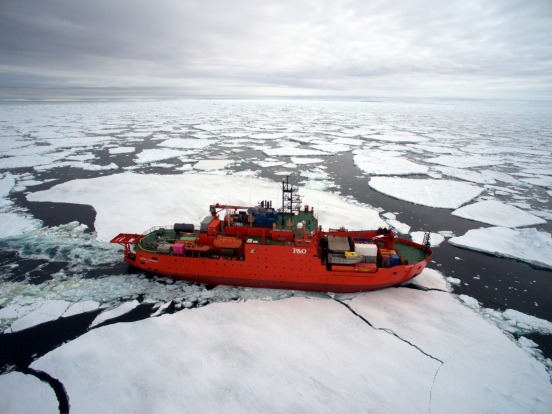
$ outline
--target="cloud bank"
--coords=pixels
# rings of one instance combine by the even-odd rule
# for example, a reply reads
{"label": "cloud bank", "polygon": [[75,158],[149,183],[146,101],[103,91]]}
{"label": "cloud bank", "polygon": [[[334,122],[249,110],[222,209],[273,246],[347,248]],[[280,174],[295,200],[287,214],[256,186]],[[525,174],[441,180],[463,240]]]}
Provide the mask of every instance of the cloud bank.
{"label": "cloud bank", "polygon": [[62,0],[7,0],[0,5],[0,97],[80,94],[243,97],[272,96],[325,97],[426,97],[552,100],[552,3],[546,0],[450,1],[419,0],[404,2],[350,0],[282,1],[223,0],[201,1],[92,0],[85,2]]}

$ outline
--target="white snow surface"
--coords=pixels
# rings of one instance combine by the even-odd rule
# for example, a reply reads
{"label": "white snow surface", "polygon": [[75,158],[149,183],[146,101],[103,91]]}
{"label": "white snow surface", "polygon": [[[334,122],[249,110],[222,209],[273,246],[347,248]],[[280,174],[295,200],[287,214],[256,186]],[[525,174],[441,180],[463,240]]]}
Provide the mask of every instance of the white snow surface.
{"label": "white snow surface", "polygon": [[[209,215],[209,204],[251,205],[265,199],[277,200],[280,195],[279,183],[246,177],[195,174],[169,175],[164,176],[129,173],[123,173],[90,179],[76,180],[60,184],[44,191],[29,194],[27,198],[31,201],[53,201],[92,205],[97,213],[95,227],[99,241],[109,241],[120,232],[133,233],[141,233],[154,226],[171,225],[177,222],[186,222],[198,225],[205,216]],[[326,192],[302,188],[300,192],[304,203],[314,207],[320,223],[325,229],[343,226],[360,229],[385,227],[386,223],[379,217],[378,212],[361,204],[352,204],[337,196]],[[117,188],[118,192],[113,192],[112,188]],[[210,202],[204,202],[213,196]],[[195,194],[200,196],[190,197]]]}
{"label": "white snow surface", "polygon": [[47,384],[32,375],[28,375],[18,372],[12,372],[4,375],[0,375],[0,412],[9,414],[22,413],[59,413],[59,404],[56,396],[52,388]]}
{"label": "white snow surface", "polygon": [[41,225],[41,221],[35,219],[25,214],[15,212],[0,212],[0,238],[5,238],[18,235],[35,229]]}
{"label": "white snow surface", "polygon": [[448,242],[453,245],[483,252],[503,257],[517,259],[538,266],[552,269],[552,237],[550,233],[531,228],[514,229],[503,227],[491,227],[469,230],[465,235],[449,239]]}
{"label": "white snow surface", "polygon": [[[445,237],[442,235],[438,233],[430,232],[430,246],[432,247],[436,247],[440,245],[441,243],[445,241]],[[426,232],[421,231],[417,231],[415,232],[411,232],[410,235],[413,241],[419,244],[423,244],[424,237]]]}
{"label": "white snow surface", "polygon": [[395,198],[414,203],[431,207],[453,209],[457,208],[478,196],[484,189],[472,184],[462,182],[447,180],[421,179],[394,177],[372,177],[369,183],[370,187],[377,191]]}
{"label": "white snow surface", "polygon": [[43,303],[34,311],[15,321],[11,326],[11,331],[15,332],[26,329],[47,322],[55,320],[62,316],[70,305],[70,303],[62,300],[53,300],[51,301],[47,301]]}
{"label": "white snow surface", "polygon": [[[256,301],[220,303],[128,324],[115,324],[95,329],[36,360],[30,367],[47,372],[65,385],[73,412],[181,412],[183,407],[192,412],[318,412],[322,413],[371,411],[380,412],[448,412],[548,413],[552,408],[552,385],[544,367],[495,327],[445,292],[425,292],[403,288],[360,294],[344,301],[373,326],[365,322],[341,304],[329,298],[292,298],[276,301]],[[24,387],[17,395],[21,399],[30,398]]]}
{"label": "white snow surface", "polygon": [[459,156],[447,155],[443,155],[433,158],[426,159],[425,161],[431,163],[437,164],[454,168],[467,168],[499,165],[503,163],[501,159],[497,157],[484,157],[480,155],[468,155],[464,154]]}
{"label": "white snow surface", "polygon": [[139,303],[136,299],[132,301],[123,303],[119,306],[111,310],[102,312],[101,314],[97,316],[91,324],[90,327],[93,327],[112,319],[116,318],[125,314],[131,311],[139,305]]}
{"label": "white snow surface", "polygon": [[403,175],[424,174],[430,171],[428,167],[423,165],[417,164],[404,158],[404,154],[397,152],[373,150],[356,150],[354,157],[354,162],[361,170],[370,175]]}
{"label": "white snow surface", "polygon": [[516,207],[501,202],[496,200],[485,200],[464,206],[451,213],[456,216],[489,224],[496,226],[509,227],[515,227],[535,225],[546,223],[546,220],[524,211]]}
{"label": "white snow surface", "polygon": [[209,160],[201,160],[194,164],[193,168],[197,170],[208,171],[217,170],[221,170],[226,168],[230,165],[234,164],[234,161],[225,159],[211,159]]}

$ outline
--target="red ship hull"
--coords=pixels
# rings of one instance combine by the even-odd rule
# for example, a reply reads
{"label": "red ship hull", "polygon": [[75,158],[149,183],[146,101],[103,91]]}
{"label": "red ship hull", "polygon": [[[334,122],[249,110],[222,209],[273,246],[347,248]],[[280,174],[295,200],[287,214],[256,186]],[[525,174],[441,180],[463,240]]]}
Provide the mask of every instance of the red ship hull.
{"label": "red ship hull", "polygon": [[[349,271],[344,271],[341,267],[337,270],[327,270],[326,266],[321,264],[316,251],[306,250],[306,253],[294,253],[294,251],[303,250],[293,246],[261,246],[253,244],[247,246],[244,260],[230,260],[224,257],[214,258],[198,258],[169,256],[146,252],[136,252],[136,255],[127,255],[124,260],[131,266],[153,274],[210,285],[226,285],[278,289],[288,289],[325,292],[346,293],[374,290],[399,285],[420,274],[430,260],[430,255],[423,261],[408,265],[401,265],[390,268],[379,268],[374,272],[366,272],[361,269]],[[410,241],[401,240],[406,244]]]}

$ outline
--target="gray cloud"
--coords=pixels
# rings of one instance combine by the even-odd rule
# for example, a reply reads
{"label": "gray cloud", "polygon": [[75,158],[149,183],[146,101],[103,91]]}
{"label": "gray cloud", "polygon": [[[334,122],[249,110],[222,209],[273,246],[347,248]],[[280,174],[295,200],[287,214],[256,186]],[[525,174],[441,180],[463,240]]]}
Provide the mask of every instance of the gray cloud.
{"label": "gray cloud", "polygon": [[134,93],[212,96],[345,96],[350,97],[383,96],[427,96],[460,98],[552,99],[552,4],[547,0],[451,0],[447,2],[424,0],[406,2],[347,0],[280,1],[262,2],[247,0],[222,1],[130,0],[93,0],[82,2],[66,0],[4,0],[0,5],[0,95],[8,97],[23,93],[27,96],[66,93]]}

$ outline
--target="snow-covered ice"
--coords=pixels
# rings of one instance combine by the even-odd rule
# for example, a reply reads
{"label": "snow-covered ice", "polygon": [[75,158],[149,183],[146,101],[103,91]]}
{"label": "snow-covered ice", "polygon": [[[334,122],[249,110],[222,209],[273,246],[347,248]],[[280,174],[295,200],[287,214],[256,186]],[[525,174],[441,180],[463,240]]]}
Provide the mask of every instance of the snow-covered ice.
{"label": "snow-covered ice", "polygon": [[293,146],[281,146],[283,147],[271,148],[267,148],[262,150],[266,155],[270,157],[285,156],[295,156],[299,157],[314,156],[321,156],[330,155],[329,153],[315,149],[304,148],[300,148]]}
{"label": "snow-covered ice", "polygon": [[426,162],[432,163],[454,168],[465,168],[500,165],[504,162],[500,158],[492,157],[484,157],[480,155],[476,155],[468,156],[464,155],[460,156],[442,155],[437,157],[426,159]]}
{"label": "snow-covered ice", "polygon": [[139,305],[139,302],[136,300],[129,302],[124,302],[119,306],[111,310],[102,312],[101,314],[97,316],[91,324],[90,327],[93,327],[110,320],[121,316],[131,311]]}
{"label": "snow-covered ice", "polygon": [[[140,233],[154,226],[171,225],[176,222],[185,222],[199,224],[202,219],[209,214],[208,206],[216,202],[233,205],[249,205],[265,199],[277,199],[280,195],[279,184],[271,181],[242,177],[213,176],[200,174],[169,175],[165,176],[128,173],[122,173],[92,179],[76,180],[57,185],[47,190],[29,194],[28,199],[32,201],[53,201],[93,205],[97,213],[95,227],[99,240],[108,241],[121,232],[131,232]],[[338,227],[344,225],[350,228],[374,228],[385,227],[386,223],[379,217],[378,212],[362,204],[352,204],[333,194],[304,188],[300,190],[304,203],[314,207],[320,222],[325,228]],[[190,194],[202,194],[202,197],[189,197]],[[218,199],[207,200],[209,193]],[[123,205],[125,214],[121,215],[120,210]],[[247,189],[254,189],[254,194],[250,193]],[[115,194],[111,188],[119,189]],[[177,191],[166,191],[167,187]]]}
{"label": "snow-covered ice", "polygon": [[[442,234],[430,232],[429,234],[430,236],[430,246],[432,247],[436,247],[440,245],[441,243],[445,241],[445,237]],[[420,244],[423,244],[424,237],[426,233],[426,232],[417,231],[415,232],[411,232],[410,235],[413,241]]]}
{"label": "snow-covered ice", "polygon": [[225,159],[211,159],[209,160],[201,160],[194,164],[193,168],[197,170],[207,171],[218,170],[222,170],[235,163],[234,161]]}
{"label": "snow-covered ice", "polygon": [[56,396],[51,387],[32,375],[28,375],[18,372],[12,372],[4,375],[0,375],[0,412],[5,413],[55,413],[59,412],[59,404]]}
{"label": "snow-covered ice", "polygon": [[[548,413],[552,408],[552,386],[545,368],[499,330],[445,292],[425,292],[403,288],[362,294],[345,301],[362,319],[338,302],[327,298],[293,298],[276,301],[250,301],[235,303],[221,303],[128,324],[116,324],[95,329],[36,360],[31,367],[45,371],[62,382],[69,396],[72,410],[112,412],[151,410],[176,413],[184,407],[194,412],[245,412],[251,410],[277,412],[358,412],[369,407],[384,412],[487,412],[516,413],[521,412]],[[17,396],[28,398],[24,388]],[[469,399],[459,390],[468,390]],[[89,381],[100,376],[102,381]]]}
{"label": "snow-covered ice", "polygon": [[398,152],[371,150],[356,150],[354,157],[354,161],[357,166],[366,173],[370,175],[405,175],[424,174],[428,172],[429,167],[415,163],[404,158],[404,154]]}
{"label": "snow-covered ice", "polygon": [[469,230],[465,235],[449,239],[448,242],[453,245],[483,252],[503,257],[521,260],[537,266],[552,269],[552,238],[551,234],[534,228],[529,228],[515,229],[503,227],[492,227]]}
{"label": "snow-covered ice", "polygon": [[41,306],[36,309],[32,312],[16,320],[11,326],[11,331],[14,332],[26,329],[47,322],[55,320],[62,316],[71,303],[61,300],[54,300],[42,303]]}
{"label": "snow-covered ice", "polygon": [[12,211],[10,212],[0,212],[0,238],[5,238],[19,235],[26,232],[31,231],[41,226],[41,222],[26,214],[20,212]]}
{"label": "snow-covered ice", "polygon": [[448,180],[421,179],[392,177],[374,177],[370,179],[369,185],[375,190],[395,198],[414,203],[431,207],[442,208],[455,209],[477,197],[484,189],[472,184]]}
{"label": "snow-covered ice", "polygon": [[496,200],[485,200],[464,206],[451,213],[456,216],[489,224],[496,226],[509,227],[517,227],[534,225],[546,223],[546,221],[530,213],[524,211],[518,208],[501,202]]}

